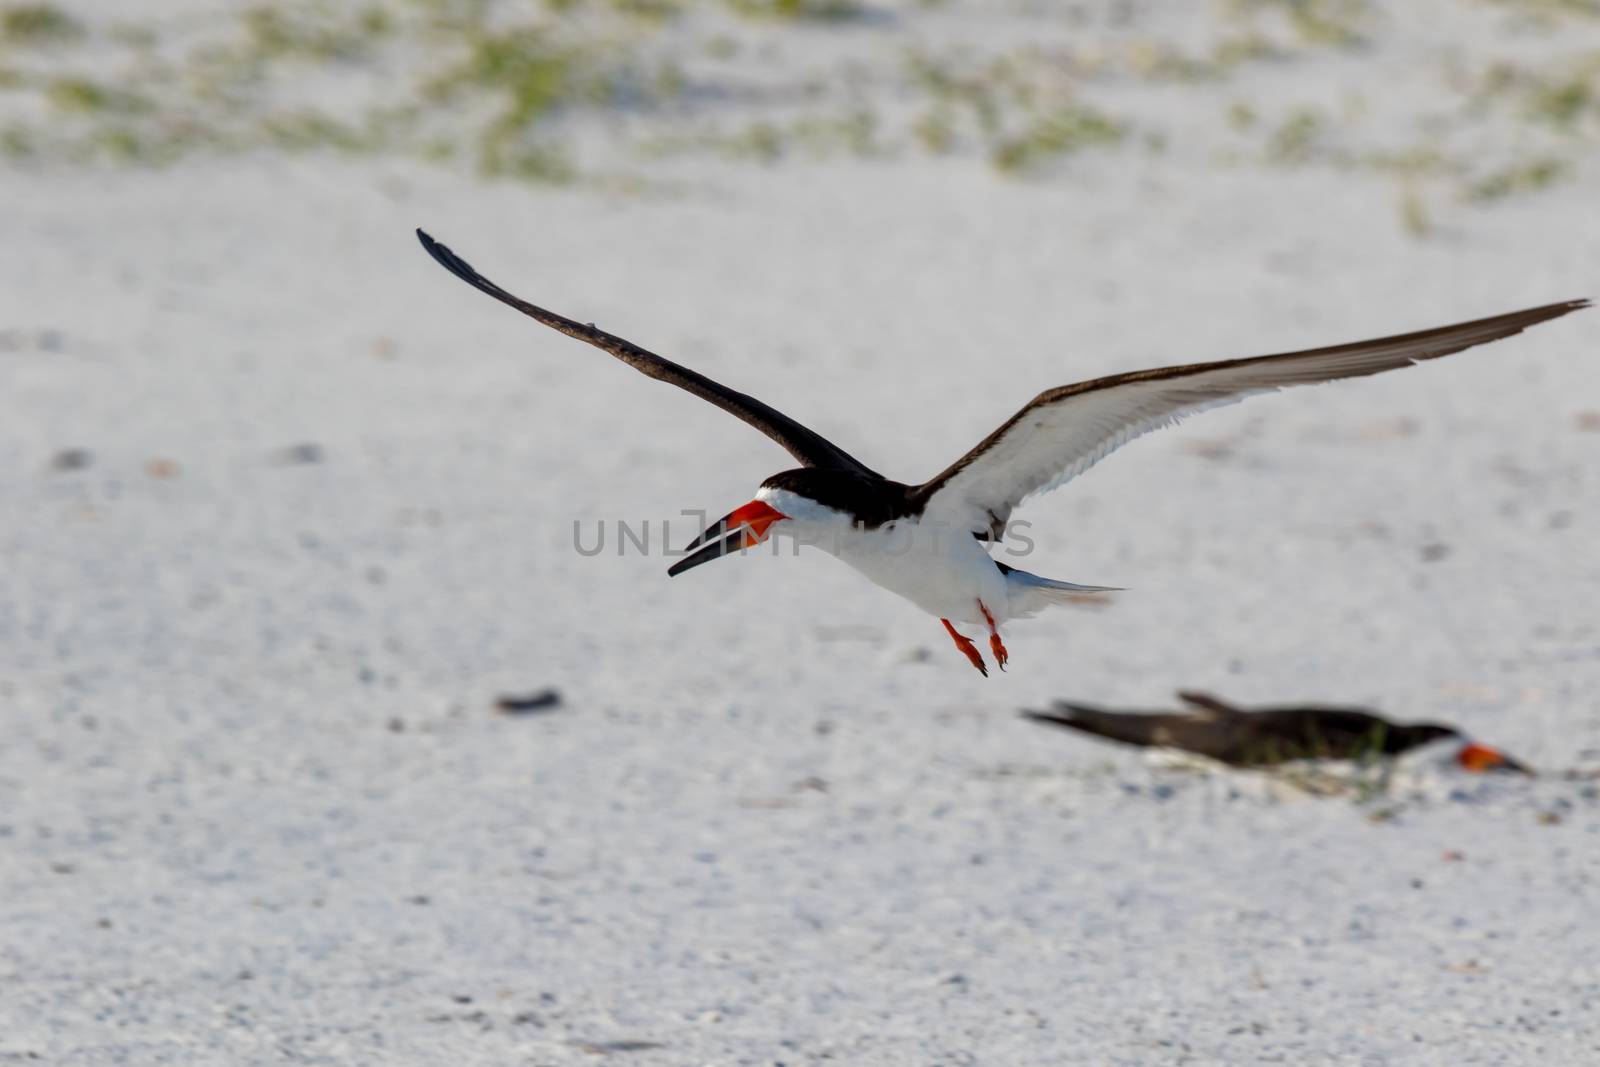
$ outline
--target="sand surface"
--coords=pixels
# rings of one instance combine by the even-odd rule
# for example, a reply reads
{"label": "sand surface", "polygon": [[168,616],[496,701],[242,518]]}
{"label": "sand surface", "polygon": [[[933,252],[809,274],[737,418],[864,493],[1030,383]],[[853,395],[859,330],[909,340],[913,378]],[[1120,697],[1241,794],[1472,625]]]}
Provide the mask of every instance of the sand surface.
{"label": "sand surface", "polygon": [[[669,581],[660,542],[693,532],[680,510],[730,511],[788,457],[746,426],[495,305],[438,270],[411,235],[422,224],[503,285],[763,396],[905,481],[932,475],[1041,388],[1113,371],[1341,342],[1600,292],[1600,213],[1586,181],[1457,212],[1423,240],[1398,225],[1392,186],[1332,170],[1196,167],[1185,155],[1089,154],[1047,179],[1004,179],[976,160],[686,161],[672,192],[627,195],[496,182],[398,160],[250,155],[153,170],[8,169],[0,242],[0,1061],[60,1064],[1124,1064],[1579,1065],[1600,1056],[1600,619],[1600,312],[1579,314],[1492,347],[1377,379],[1253,400],[1139,442],[1025,511],[1033,571],[1130,588],[1107,607],[1055,611],[1010,631],[1011,673],[980,679],[930,620],[822,554],[726,561]],[[1323,797],[1253,775],[1195,773],[1018,720],[1016,711],[1060,697],[1160,707],[1177,687],[1210,688],[1244,702],[1310,698],[1456,722],[1547,772],[1535,780],[1466,777],[1426,753],[1358,789]],[[494,699],[551,686],[564,700],[547,714],[506,716]],[[651,527],[651,553],[616,554],[618,520]]]}

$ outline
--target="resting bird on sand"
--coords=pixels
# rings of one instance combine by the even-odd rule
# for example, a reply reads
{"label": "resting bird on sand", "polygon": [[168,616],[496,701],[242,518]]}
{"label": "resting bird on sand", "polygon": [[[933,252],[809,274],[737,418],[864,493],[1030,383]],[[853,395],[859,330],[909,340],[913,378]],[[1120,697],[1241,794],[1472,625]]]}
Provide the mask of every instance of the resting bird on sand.
{"label": "resting bird on sand", "polygon": [[[1248,710],[1227,703],[1217,697],[1193,691],[1181,691],[1176,695],[1193,710],[1178,712],[1139,712],[1119,711],[1059,700],[1049,712],[1024,711],[1026,719],[1065,727],[1135,746],[1171,748],[1200,755],[1237,767],[1266,767],[1297,760],[1355,760],[1377,756],[1394,756],[1442,739],[1463,737],[1457,727],[1435,723],[1395,723],[1366,708],[1311,705],[1274,706]],[[1502,771],[1531,774],[1532,770],[1498,750],[1468,740],[1455,755],[1456,762],[1472,772]]]}
{"label": "resting bird on sand", "polygon": [[989,555],[1019,503],[1076,477],[1127,441],[1197,412],[1286,387],[1377,374],[1503,338],[1588,305],[1584,300],[1563,302],[1409,334],[1293,353],[1137,371],[1054,388],[1041,393],[961,458],[924,483],[912,484],[887,479],[827,439],[765,404],[613,335],[528,303],[488,280],[445,246],[418,229],[419,240],[436,261],[464,282],[548,326],[599,348],[651,377],[671,383],[748,423],[785,448],[802,466],[767,477],[751,500],[706,529],[667,572],[672,576],[780,534],[825,549],[871,580],[935,616],[976,670],[989,673],[978,647],[953,624],[983,627],[997,665],[1004,669],[1009,657],[999,633],[1003,624],[1082,594],[1115,591],[1113,587],[1082,585],[1042,577],[998,562]]}

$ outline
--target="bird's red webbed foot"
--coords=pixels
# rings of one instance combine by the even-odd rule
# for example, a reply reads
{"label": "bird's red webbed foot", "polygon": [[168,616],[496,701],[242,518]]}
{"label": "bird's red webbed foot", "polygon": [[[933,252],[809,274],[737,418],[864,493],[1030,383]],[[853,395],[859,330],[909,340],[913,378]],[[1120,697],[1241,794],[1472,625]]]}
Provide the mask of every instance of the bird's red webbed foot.
{"label": "bird's red webbed foot", "polygon": [[999,635],[994,618],[980,599],[977,604],[990,630],[990,643],[991,651],[1002,671],[1006,670],[1006,666],[1009,658],[1008,653]]}
{"label": "bird's red webbed foot", "polygon": [[987,668],[978,650],[972,641],[955,630],[948,619],[941,618],[940,620],[958,648],[981,674],[988,676]]}

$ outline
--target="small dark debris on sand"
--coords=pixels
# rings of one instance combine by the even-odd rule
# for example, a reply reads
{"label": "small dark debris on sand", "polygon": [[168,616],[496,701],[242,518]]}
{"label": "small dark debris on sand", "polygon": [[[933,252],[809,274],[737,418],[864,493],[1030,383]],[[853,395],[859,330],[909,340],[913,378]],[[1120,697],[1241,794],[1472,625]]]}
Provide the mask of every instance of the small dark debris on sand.
{"label": "small dark debris on sand", "polygon": [[661,1049],[666,1046],[656,1042],[639,1040],[619,1040],[600,1042],[574,1042],[580,1050],[593,1055],[605,1055],[617,1053],[640,1052]]}
{"label": "small dark debris on sand", "polygon": [[145,473],[151,478],[161,480],[175,480],[181,476],[181,465],[176,461],[163,457],[157,457],[149,460],[145,465]]}
{"label": "small dark debris on sand", "polygon": [[80,470],[88,468],[93,463],[93,454],[86,448],[67,448],[56,452],[49,462],[50,469],[60,472]]}
{"label": "small dark debris on sand", "polygon": [[61,330],[46,328],[29,334],[15,329],[0,330],[0,351],[22,351],[61,352],[66,348],[66,336]]}
{"label": "small dark debris on sand", "polygon": [[326,454],[322,446],[313,442],[302,442],[276,451],[273,455],[274,462],[285,466],[318,464],[324,461]]}
{"label": "small dark debris on sand", "polygon": [[502,694],[495,702],[496,710],[507,715],[525,715],[553,710],[561,705],[561,696],[558,690],[551,688],[525,695],[513,694]]}

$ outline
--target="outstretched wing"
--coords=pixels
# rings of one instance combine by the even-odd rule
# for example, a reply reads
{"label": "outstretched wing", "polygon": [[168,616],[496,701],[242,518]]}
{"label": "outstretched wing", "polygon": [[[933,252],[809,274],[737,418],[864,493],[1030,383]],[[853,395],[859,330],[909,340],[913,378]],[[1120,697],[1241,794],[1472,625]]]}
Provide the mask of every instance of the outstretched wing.
{"label": "outstretched wing", "polygon": [[1054,488],[1083,472],[1126,442],[1194,413],[1286,387],[1369,375],[1443,356],[1518,333],[1531,326],[1588,306],[1588,300],[1575,300],[1387,338],[1291,353],[1133,372],[1055,388],[1042,393],[948,469],[914,490],[929,516],[978,533],[998,536],[1013,508],[1029,496]]}
{"label": "outstretched wing", "polygon": [[731,389],[700,374],[590,325],[582,324],[522,300],[479,274],[471,265],[419,228],[416,233],[426,251],[442,266],[473,287],[556,330],[600,348],[648,376],[672,384],[723,409],[757,429],[779,444],[804,466],[847,470],[876,477],[876,473],[827,439],[789,417],[754,398]]}

